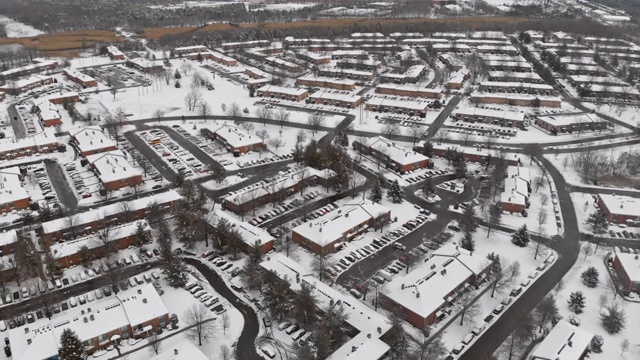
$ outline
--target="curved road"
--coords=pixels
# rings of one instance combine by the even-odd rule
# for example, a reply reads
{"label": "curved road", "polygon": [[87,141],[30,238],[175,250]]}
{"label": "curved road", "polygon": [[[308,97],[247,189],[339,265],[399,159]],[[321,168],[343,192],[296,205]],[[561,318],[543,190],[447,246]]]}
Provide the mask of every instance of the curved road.
{"label": "curved road", "polygon": [[193,266],[201,273],[202,273],[209,283],[220,295],[224,297],[235,307],[240,311],[244,319],[244,326],[236,347],[236,358],[244,360],[258,360],[262,359],[257,353],[255,346],[255,341],[259,331],[259,326],[258,319],[253,309],[237,296],[235,292],[228,288],[226,284],[222,279],[215,271],[199,260],[186,257],[182,259],[188,264]]}

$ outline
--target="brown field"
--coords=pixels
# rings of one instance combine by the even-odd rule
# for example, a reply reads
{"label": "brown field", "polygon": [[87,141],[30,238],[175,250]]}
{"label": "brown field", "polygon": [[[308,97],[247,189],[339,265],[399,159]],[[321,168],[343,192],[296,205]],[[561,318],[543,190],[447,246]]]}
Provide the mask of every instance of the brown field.
{"label": "brown field", "polygon": [[111,31],[95,30],[88,30],[84,31],[78,31],[41,35],[32,37],[14,38],[6,38],[0,39],[0,44],[5,44],[18,43],[22,45],[26,48],[42,51],[50,51],[55,52],[75,50],[92,47],[96,42],[109,43],[116,43],[124,41],[121,37],[116,36],[115,32]]}
{"label": "brown field", "polygon": [[[355,18],[323,19],[308,21],[285,23],[262,23],[240,24],[239,29],[259,28],[276,29],[315,26],[313,27],[348,27],[356,24],[363,26],[398,24],[406,25],[411,24],[446,24],[450,23],[467,24],[476,24],[480,27],[508,25],[530,21],[536,21],[536,19],[527,19],[508,17],[469,17],[467,18],[442,18],[438,19],[428,18],[392,19],[359,19]],[[187,28],[150,28],[145,30],[145,37],[152,39],[158,39],[163,36],[196,30],[192,27]],[[238,27],[233,27],[228,24],[213,24],[197,30],[198,31],[218,31],[238,29]]]}

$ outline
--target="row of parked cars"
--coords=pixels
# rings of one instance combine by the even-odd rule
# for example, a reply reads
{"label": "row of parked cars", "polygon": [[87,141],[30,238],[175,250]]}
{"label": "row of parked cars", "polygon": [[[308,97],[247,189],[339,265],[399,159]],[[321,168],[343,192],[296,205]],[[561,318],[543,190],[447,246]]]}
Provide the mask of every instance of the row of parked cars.
{"label": "row of parked cars", "polygon": [[190,177],[197,173],[203,173],[208,171],[207,167],[198,160],[189,152],[170,138],[164,131],[157,129],[152,129],[154,130],[138,132],[138,135],[144,139],[168,164],[177,172],[182,174],[185,177]]}
{"label": "row of parked cars", "polygon": [[413,183],[420,182],[432,177],[439,176],[447,174],[447,172],[443,170],[428,170],[422,174],[414,176],[407,177],[406,180],[409,184]]}
{"label": "row of parked cars", "polygon": [[50,179],[49,179],[46,171],[44,165],[41,164],[37,165],[33,165],[33,172],[36,178],[36,180],[41,191],[44,199],[47,204],[53,207],[59,207],[56,194],[52,187]]}
{"label": "row of parked cars", "polygon": [[[301,345],[305,344],[311,340],[313,333],[302,328],[299,324],[287,320],[283,320],[277,327],[278,331],[284,332],[291,337],[294,343],[297,342]],[[268,358],[273,359],[276,357],[275,351],[269,346],[264,346],[260,348],[262,354]],[[263,321],[264,325],[269,328],[273,326],[270,319],[264,316]]]}
{"label": "row of parked cars", "polygon": [[[149,161],[138,151],[133,151],[132,153],[133,146],[125,137],[121,135],[117,135],[116,139],[117,139],[122,151],[131,153],[137,164],[142,164]],[[148,166],[146,172],[146,176],[150,177],[153,180],[158,182],[162,181],[162,175],[152,166]],[[154,189],[158,188],[161,186],[155,184]],[[124,194],[125,196],[128,194]]]}
{"label": "row of parked cars", "polygon": [[277,155],[270,157],[261,158],[248,161],[237,161],[236,163],[240,168],[244,168],[248,167],[261,165],[273,162],[291,159],[293,158],[293,154],[285,154],[283,155]]}
{"label": "row of parked cars", "polygon": [[85,180],[89,180],[88,183],[93,184],[98,184],[99,180],[96,175],[92,172],[88,170],[81,171],[77,169],[76,165],[72,162],[65,165],[65,168],[68,174],[72,181],[77,193],[83,198],[88,198],[92,197],[92,193],[89,191]]}
{"label": "row of parked cars", "polygon": [[214,295],[207,292],[202,285],[200,285],[196,282],[191,282],[185,285],[185,290],[189,291],[191,294],[213,312],[219,315],[226,312],[226,308],[220,303],[220,298]]}

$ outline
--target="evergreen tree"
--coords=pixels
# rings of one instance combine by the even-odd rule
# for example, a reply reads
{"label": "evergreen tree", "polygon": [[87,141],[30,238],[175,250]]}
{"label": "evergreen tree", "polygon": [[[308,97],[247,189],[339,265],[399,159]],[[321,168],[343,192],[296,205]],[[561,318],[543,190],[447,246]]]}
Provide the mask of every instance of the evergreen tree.
{"label": "evergreen tree", "polygon": [[455,167],[455,173],[457,178],[466,178],[467,171],[467,167],[466,162],[462,156],[459,161],[456,162]]}
{"label": "evergreen tree", "polygon": [[435,193],[436,188],[435,187],[431,178],[427,178],[423,183],[421,189],[425,198]]}
{"label": "evergreen tree", "polygon": [[70,329],[66,327],[63,331],[60,338],[60,346],[58,355],[60,360],[84,360],[86,355],[81,341],[76,333]]}
{"label": "evergreen tree", "polygon": [[473,252],[475,249],[475,241],[473,240],[472,233],[467,231],[468,232],[465,232],[463,237],[460,242],[460,246],[464,249],[469,250],[467,251]]}
{"label": "evergreen tree", "polygon": [[577,314],[581,313],[583,308],[585,307],[585,299],[583,294],[580,290],[575,292],[570,293],[570,299],[567,301],[570,308]]}
{"label": "evergreen tree", "polygon": [[619,308],[618,304],[614,302],[610,305],[606,307],[606,312],[600,314],[601,322],[606,331],[610,334],[615,334],[619,333],[622,329],[626,327],[626,314],[624,310]]}
{"label": "evergreen tree", "polygon": [[467,206],[464,210],[462,219],[459,222],[461,230],[464,232],[470,232],[468,233],[474,232],[477,228],[477,223],[475,218],[475,214],[474,210],[472,206]]}
{"label": "evergreen tree", "polygon": [[512,243],[520,247],[526,247],[528,244],[530,240],[528,231],[526,225],[523,225],[517,232],[512,235]]}
{"label": "evergreen tree", "polygon": [[430,141],[426,141],[423,146],[422,152],[423,154],[424,155],[428,157],[433,157],[433,145]]}
{"label": "evergreen tree", "polygon": [[387,196],[391,199],[393,203],[402,203],[403,197],[402,191],[399,184],[397,180],[393,180],[395,181],[392,181],[389,188],[387,192]]}
{"label": "evergreen tree", "polygon": [[590,288],[594,288],[598,285],[599,281],[599,273],[595,267],[590,267],[583,272],[582,271],[581,277],[583,282],[586,286]]}
{"label": "evergreen tree", "polygon": [[381,201],[382,197],[382,186],[379,177],[376,177],[373,187],[371,191],[369,199],[373,202],[378,203]]}
{"label": "evergreen tree", "polygon": [[138,222],[135,235],[136,237],[135,244],[140,250],[143,246],[151,241],[151,236],[150,232],[145,229],[142,222]]}
{"label": "evergreen tree", "polygon": [[587,224],[591,225],[593,231],[596,235],[600,235],[605,233],[608,228],[609,224],[605,214],[601,211],[596,211],[590,215],[586,221]]}

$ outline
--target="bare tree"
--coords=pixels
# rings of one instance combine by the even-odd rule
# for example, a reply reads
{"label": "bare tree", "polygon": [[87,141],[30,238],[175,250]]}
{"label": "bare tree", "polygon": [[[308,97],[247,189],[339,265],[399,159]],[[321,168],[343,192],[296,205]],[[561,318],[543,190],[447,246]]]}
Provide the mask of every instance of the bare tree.
{"label": "bare tree", "polygon": [[269,139],[269,133],[268,131],[263,129],[264,130],[259,130],[255,132],[255,135],[262,140],[262,141],[264,144],[266,140]]}
{"label": "bare tree", "polygon": [[490,279],[490,285],[492,289],[491,297],[494,297],[495,294],[502,294],[505,288],[511,284],[515,278],[517,278],[520,274],[520,264],[516,261],[507,265],[503,268],[499,258],[493,262],[492,269]]}
{"label": "bare tree", "polygon": [[621,352],[621,356],[623,356],[626,351],[628,351],[630,345],[630,341],[628,339],[624,339],[621,343],[620,346]]}
{"label": "bare tree", "polygon": [[281,136],[277,136],[279,137],[275,137],[271,138],[268,142],[268,145],[274,149],[277,152],[279,148],[287,144],[283,141]]}
{"label": "bare tree", "polygon": [[555,291],[555,295],[557,296],[559,292],[560,291],[564,289],[565,285],[564,280],[562,279],[560,279],[558,283],[554,286],[553,290]]}
{"label": "bare tree", "polygon": [[198,105],[199,115],[203,117],[204,121],[208,120],[207,119],[207,116],[210,115],[211,111],[211,110],[210,106],[206,100],[201,100]]}
{"label": "bare tree", "polygon": [[186,334],[189,340],[193,341],[197,340],[199,345],[202,346],[203,342],[206,342],[214,336],[215,332],[215,323],[210,320],[214,319],[210,315],[211,313],[205,305],[201,303],[195,303],[186,310],[184,315],[185,321],[187,327]]}
{"label": "bare tree", "polygon": [[219,356],[220,360],[233,360],[234,356],[232,351],[231,350],[227,345],[224,344],[220,346],[219,351]]}
{"label": "bare tree", "polygon": [[460,302],[461,308],[459,313],[460,321],[460,326],[464,325],[464,319],[472,319],[477,316],[480,312],[480,308],[475,298],[475,293],[471,291],[466,291],[462,296]]}
{"label": "bare tree", "polygon": [[188,110],[191,111],[195,111],[199,103],[202,99],[202,95],[199,89],[195,88],[192,88],[187,95],[186,95],[184,100]]}
{"label": "bare tree", "polygon": [[118,91],[122,88],[122,84],[114,77],[116,76],[110,76],[107,80],[107,82],[110,87],[109,91],[113,96],[115,100],[116,96],[116,95]]}
{"label": "bare tree", "polygon": [[444,129],[439,129],[434,136],[436,140],[438,145],[443,144],[441,143],[448,139],[448,132]]}
{"label": "bare tree", "polygon": [[287,122],[289,122],[290,116],[289,112],[282,108],[275,113],[275,118],[279,123],[282,129]]}
{"label": "bare tree", "polygon": [[160,351],[161,347],[161,340],[159,337],[158,333],[154,331],[147,339],[149,343],[149,352],[153,354],[158,355]]}
{"label": "bare tree", "polygon": [[309,114],[307,121],[310,126],[311,124],[314,133],[316,133],[323,125],[325,121],[325,116],[319,113],[312,113],[314,114]]}
{"label": "bare tree", "polygon": [[266,125],[266,121],[272,119],[274,115],[272,110],[269,108],[265,106],[261,106],[257,108],[256,107],[255,113],[258,118],[259,118],[263,121],[263,125]]}
{"label": "bare tree", "polygon": [[615,280],[614,280],[610,277],[607,278],[606,286],[614,295],[614,300],[615,300],[618,294],[618,286]]}
{"label": "bare tree", "polygon": [[68,231],[70,231],[73,238],[74,239],[76,239],[77,235],[77,228],[79,224],[79,219],[78,215],[71,215],[66,218],[65,219],[65,228],[70,230]]}
{"label": "bare tree", "polygon": [[241,116],[242,112],[239,105],[235,102],[233,102],[227,110],[226,112],[228,116],[232,117],[232,119],[236,122],[237,122],[239,117]]}
{"label": "bare tree", "polygon": [[154,118],[159,121],[164,117],[165,113],[164,111],[160,109],[155,109],[153,113]]}
{"label": "bare tree", "polygon": [[607,295],[605,294],[601,294],[598,299],[599,311],[601,311],[604,306],[608,304],[609,300]]}
{"label": "bare tree", "polygon": [[584,257],[583,261],[586,261],[586,258],[590,255],[592,254],[593,250],[592,244],[588,242],[587,242],[582,246],[582,250],[581,250],[584,255]]}
{"label": "bare tree", "polygon": [[386,123],[381,130],[383,135],[384,135],[389,139],[390,139],[395,135],[399,134],[400,130],[398,123],[389,121],[391,122]]}
{"label": "bare tree", "polygon": [[415,145],[415,143],[419,140],[426,134],[426,130],[424,130],[421,126],[417,125],[416,126],[412,126],[408,128],[409,133],[412,137],[413,144]]}

